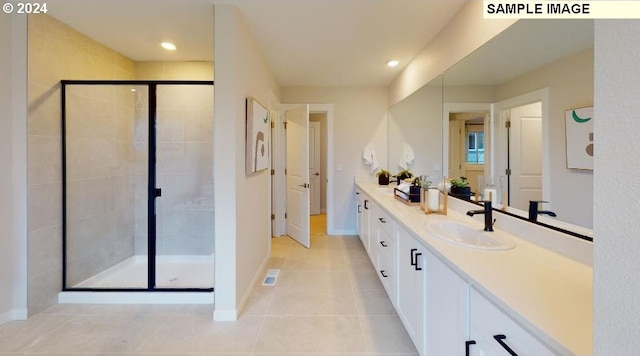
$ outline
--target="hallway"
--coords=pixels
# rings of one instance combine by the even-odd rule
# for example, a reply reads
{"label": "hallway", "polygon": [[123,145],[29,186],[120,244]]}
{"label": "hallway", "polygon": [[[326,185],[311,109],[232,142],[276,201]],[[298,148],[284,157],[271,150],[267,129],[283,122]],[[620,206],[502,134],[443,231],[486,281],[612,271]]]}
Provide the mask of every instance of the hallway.
{"label": "hallway", "polygon": [[417,356],[416,351],[393,308],[358,238],[354,236],[347,237],[327,236],[324,232],[326,215],[311,216],[311,249],[304,248],[288,237],[272,238],[272,252],[267,269],[281,269],[275,286],[256,285],[237,322],[212,322],[212,307],[193,305],[56,305],[24,322],[10,322],[0,327],[0,355],[19,355],[35,353],[50,355],[94,355],[107,356],[162,355],[166,356],[225,355],[245,356],[256,355],[344,355],[391,355]]}

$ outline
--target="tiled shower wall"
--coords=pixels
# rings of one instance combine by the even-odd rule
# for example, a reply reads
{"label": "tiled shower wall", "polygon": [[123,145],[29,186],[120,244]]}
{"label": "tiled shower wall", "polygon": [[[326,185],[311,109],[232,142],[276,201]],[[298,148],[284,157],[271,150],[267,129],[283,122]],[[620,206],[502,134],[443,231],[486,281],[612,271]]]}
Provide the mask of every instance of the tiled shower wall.
{"label": "tiled shower wall", "polygon": [[29,109],[28,178],[29,182],[28,217],[28,268],[29,272],[28,289],[28,306],[30,314],[34,314],[57,302],[57,293],[61,290],[62,278],[62,200],[60,101],[60,79],[135,79],[135,65],[133,61],[85,36],[53,18],[45,15],[31,15],[28,20],[28,87]]}
{"label": "tiled shower wall", "polygon": [[[28,86],[29,108],[29,141],[28,145],[29,175],[28,228],[29,255],[28,308],[32,315],[56,303],[62,280],[62,200],[60,101],[60,79],[110,80],[151,79],[213,80],[213,64],[204,62],[186,63],[135,62],[100,44],[51,17],[44,15],[29,16],[29,73]],[[144,152],[122,152],[132,148],[136,131],[135,123],[119,120],[134,114],[135,103],[122,97],[132,95],[129,88],[119,91],[112,88],[110,93],[98,92],[106,88],[77,92],[77,98],[97,106],[92,112],[111,112],[106,127],[79,127],[74,137],[69,137],[70,146],[68,152],[82,152],[82,140],[96,140],[119,147],[114,153],[90,152],[80,159],[77,172],[70,174],[77,181],[75,186],[70,185],[69,195],[79,199],[69,218],[79,221],[75,229],[83,228],[93,237],[68,250],[81,260],[92,261],[86,267],[88,275],[92,268],[96,271],[126,257],[142,246],[125,237],[138,232],[137,223],[132,217],[142,195],[131,191],[140,174],[135,167]],[[160,252],[170,254],[213,253],[212,232],[208,232],[206,249],[199,229],[208,229],[208,224],[212,224],[211,151],[206,132],[212,127],[213,95],[187,92],[172,105],[184,104],[185,114],[177,121],[194,120],[195,125],[184,125],[183,131],[169,128],[177,125],[159,114],[158,132],[165,132],[159,147],[159,157],[165,142],[172,148],[166,148],[165,168],[159,167],[160,180],[168,187],[172,181],[179,186],[198,177],[202,179],[180,193],[168,191],[162,206],[162,239]],[[190,109],[201,103],[208,104],[199,114]],[[102,236],[98,225],[111,235]],[[85,269],[85,264],[77,264],[77,271]],[[95,225],[80,223],[94,219]],[[128,168],[121,165],[127,156]],[[98,168],[98,161],[109,163]],[[85,276],[78,274],[74,278],[80,280]],[[184,154],[179,160],[175,152]],[[196,248],[184,248],[192,243]],[[69,234],[74,229],[70,223]],[[180,235],[172,240],[171,235]]]}

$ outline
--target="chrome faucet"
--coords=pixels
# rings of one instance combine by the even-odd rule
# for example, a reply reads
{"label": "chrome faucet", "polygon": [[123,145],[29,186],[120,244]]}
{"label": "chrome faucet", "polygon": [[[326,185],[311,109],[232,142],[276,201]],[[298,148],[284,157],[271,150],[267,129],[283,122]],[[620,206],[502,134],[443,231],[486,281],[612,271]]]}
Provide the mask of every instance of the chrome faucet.
{"label": "chrome faucet", "polygon": [[557,216],[555,212],[543,210],[538,210],[538,204],[541,203],[549,203],[546,201],[529,201],[529,220],[536,223],[538,215],[542,214],[544,215],[548,215],[552,217],[556,217]]}
{"label": "chrome faucet", "polygon": [[484,214],[484,224],[485,222],[484,230],[489,232],[493,231],[493,225],[495,221],[492,216],[492,201],[483,201],[484,209],[478,210],[470,210],[465,213],[469,216],[472,216],[476,214]]}

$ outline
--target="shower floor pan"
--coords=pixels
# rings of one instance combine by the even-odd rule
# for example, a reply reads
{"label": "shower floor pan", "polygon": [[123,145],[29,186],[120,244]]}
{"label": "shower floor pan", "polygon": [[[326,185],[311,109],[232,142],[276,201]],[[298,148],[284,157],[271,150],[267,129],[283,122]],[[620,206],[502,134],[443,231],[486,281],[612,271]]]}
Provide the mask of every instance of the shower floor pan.
{"label": "shower floor pan", "polygon": [[[156,256],[156,288],[212,288],[214,284],[214,256],[169,255],[171,256]],[[213,304],[213,292],[128,292],[90,291],[86,292],[74,291],[59,292],[58,303],[130,304]],[[147,287],[147,256],[134,256],[72,287],[76,288],[124,288],[131,289]]]}

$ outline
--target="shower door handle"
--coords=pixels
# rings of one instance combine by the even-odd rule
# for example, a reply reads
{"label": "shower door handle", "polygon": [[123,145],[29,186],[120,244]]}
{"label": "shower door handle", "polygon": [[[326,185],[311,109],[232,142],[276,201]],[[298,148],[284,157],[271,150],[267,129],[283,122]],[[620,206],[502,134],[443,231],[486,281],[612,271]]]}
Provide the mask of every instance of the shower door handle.
{"label": "shower door handle", "polygon": [[161,197],[162,195],[162,189],[160,188],[155,188],[155,197]]}

